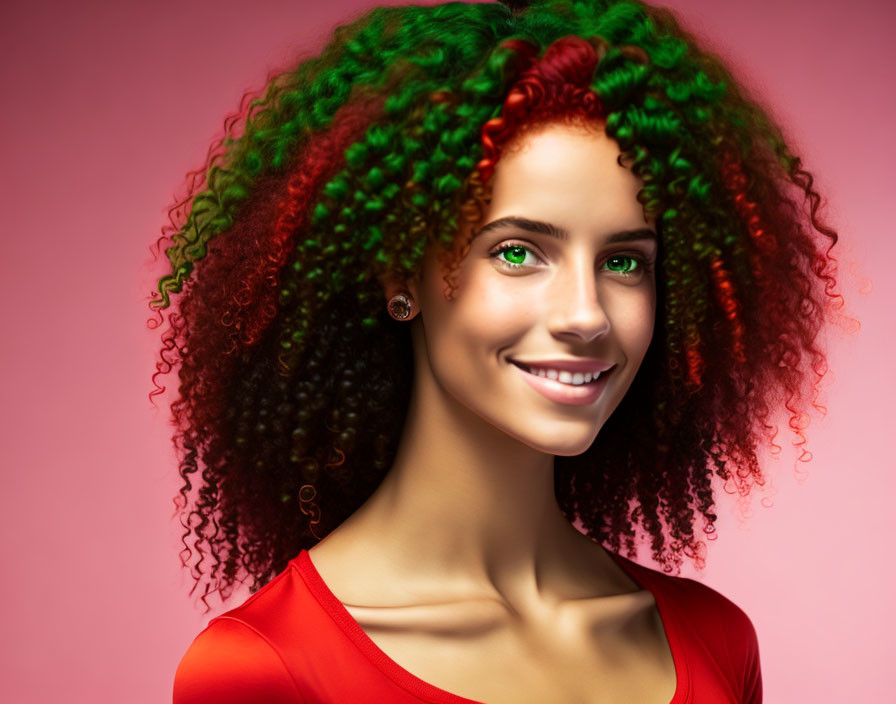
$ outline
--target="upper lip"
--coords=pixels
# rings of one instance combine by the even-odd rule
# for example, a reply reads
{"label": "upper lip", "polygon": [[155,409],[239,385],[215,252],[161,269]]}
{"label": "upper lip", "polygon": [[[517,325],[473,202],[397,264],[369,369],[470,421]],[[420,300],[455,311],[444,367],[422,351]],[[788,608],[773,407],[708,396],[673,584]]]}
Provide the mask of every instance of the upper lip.
{"label": "upper lip", "polygon": [[510,359],[510,362],[528,367],[544,369],[554,369],[560,371],[566,371],[572,373],[594,373],[607,371],[615,365],[609,362],[595,358],[587,358],[582,357],[576,358],[534,359],[533,360],[517,359]]}

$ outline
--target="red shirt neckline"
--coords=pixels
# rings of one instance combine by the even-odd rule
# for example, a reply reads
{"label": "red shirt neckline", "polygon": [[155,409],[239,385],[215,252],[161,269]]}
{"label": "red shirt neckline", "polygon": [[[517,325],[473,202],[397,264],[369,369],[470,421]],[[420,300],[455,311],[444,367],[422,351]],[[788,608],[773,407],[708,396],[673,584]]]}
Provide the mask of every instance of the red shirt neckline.
{"label": "red shirt neckline", "polygon": [[[376,645],[342,603],[328,587],[316,569],[307,550],[303,549],[290,564],[297,570],[316,600],[365,657],[395,682],[413,694],[438,704],[486,704],[450,692],[437,687],[416,676],[401,666]],[[639,586],[653,594],[672,655],[676,674],[676,689],[669,704],[685,704],[689,685],[689,671],[679,634],[679,626],[671,606],[661,590],[656,590],[650,578],[644,580],[644,572],[635,572],[636,563],[627,564],[625,559],[603,548],[631,578]]]}

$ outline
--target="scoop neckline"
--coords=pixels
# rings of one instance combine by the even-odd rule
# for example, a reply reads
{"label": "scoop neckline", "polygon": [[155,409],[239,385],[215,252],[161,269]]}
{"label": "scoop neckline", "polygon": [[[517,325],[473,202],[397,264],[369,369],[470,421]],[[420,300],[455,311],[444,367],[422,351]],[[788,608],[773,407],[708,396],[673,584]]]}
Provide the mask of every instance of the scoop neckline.
{"label": "scoop neckline", "polygon": [[[440,688],[418,677],[397,663],[371,639],[352,615],[326,584],[314,565],[308,549],[303,549],[291,563],[302,578],[314,598],[366,658],[397,684],[411,693],[434,704],[488,704],[477,700],[469,699]],[[651,578],[643,571],[647,569],[602,547],[639,587],[648,591],[653,595],[663,628],[672,656],[676,679],[676,687],[669,704],[686,704],[689,687],[689,671],[684,649],[679,636],[678,622],[670,605],[661,590],[656,590]]]}

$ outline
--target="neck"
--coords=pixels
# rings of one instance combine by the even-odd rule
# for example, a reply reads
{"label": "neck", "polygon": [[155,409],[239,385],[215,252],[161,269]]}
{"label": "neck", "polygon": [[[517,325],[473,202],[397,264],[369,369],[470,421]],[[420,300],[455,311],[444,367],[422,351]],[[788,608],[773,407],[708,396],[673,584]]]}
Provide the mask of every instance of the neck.
{"label": "neck", "polygon": [[[533,449],[491,425],[457,401],[425,370],[418,370],[406,422],[395,461],[383,482],[365,504],[330,536],[341,539],[340,546],[368,562],[382,560],[378,571],[400,576],[419,595],[451,592],[498,598],[511,604],[542,600],[546,583],[555,583],[584,550],[596,547],[568,522],[560,510],[554,495],[553,456]],[[369,554],[373,537],[376,555]]]}

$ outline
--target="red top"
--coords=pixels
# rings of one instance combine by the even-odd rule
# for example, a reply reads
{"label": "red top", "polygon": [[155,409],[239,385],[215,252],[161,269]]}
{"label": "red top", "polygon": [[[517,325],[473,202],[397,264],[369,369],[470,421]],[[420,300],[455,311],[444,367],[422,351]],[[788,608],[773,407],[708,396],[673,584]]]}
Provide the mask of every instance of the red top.
{"label": "red top", "polygon": [[[288,564],[287,568],[239,606],[213,619],[193,642],[179,664],[174,681],[174,704],[322,704],[354,702],[401,704],[482,704],[431,685],[398,665],[370,639],[318,574],[306,549]],[[638,585],[654,594],[677,672],[677,687],[670,704],[761,704],[762,688],[757,636],[749,618],[737,605],[709,587],[692,579],[670,576],[607,551]]]}

